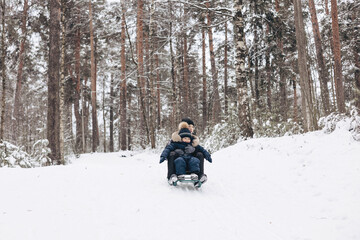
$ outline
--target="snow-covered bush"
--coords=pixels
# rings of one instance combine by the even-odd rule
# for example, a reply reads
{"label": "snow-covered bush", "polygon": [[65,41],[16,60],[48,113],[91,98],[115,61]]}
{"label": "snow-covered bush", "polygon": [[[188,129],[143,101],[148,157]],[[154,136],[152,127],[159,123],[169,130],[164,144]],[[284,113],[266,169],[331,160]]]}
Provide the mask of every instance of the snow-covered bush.
{"label": "snow-covered bush", "polygon": [[31,154],[29,154],[22,148],[24,147],[19,147],[8,142],[4,141],[0,143],[0,167],[17,167],[28,168],[42,166],[51,162],[50,158],[47,156],[50,152],[50,150],[47,146],[49,142],[46,140],[38,140],[33,146],[33,150]]}
{"label": "snow-covered bush", "polygon": [[240,137],[240,132],[239,127],[236,122],[237,121],[228,121],[230,122],[225,122],[217,124],[213,127],[212,131],[205,135],[204,137],[200,136],[200,143],[203,147],[211,152],[214,152],[219,150],[220,149],[227,147],[236,143],[241,136]]}
{"label": "snow-covered bush", "polygon": [[5,141],[3,141],[0,145],[0,166],[3,167],[5,166],[10,167],[21,167],[28,168],[32,167],[32,166],[29,154],[25,152],[22,148]]}
{"label": "snow-covered bush", "polygon": [[51,149],[47,147],[49,143],[47,139],[43,139],[36,141],[32,148],[31,158],[33,159],[33,163],[37,165],[35,166],[39,166],[50,165],[52,161],[51,160],[48,156],[51,152]]}
{"label": "snow-covered bush", "polygon": [[354,139],[358,141],[360,141],[360,116],[357,109],[354,106],[350,112],[350,115],[348,115],[340,113],[332,113],[329,115],[325,117],[320,118],[318,122],[319,127],[326,133],[330,133],[336,130],[337,129],[344,129],[351,132]]}
{"label": "snow-covered bush", "polygon": [[286,121],[280,120],[283,118],[279,115],[277,115],[264,113],[263,115],[262,113],[261,119],[266,119],[266,121],[261,121],[257,119],[253,119],[254,136],[255,138],[264,137],[277,137],[286,135],[290,135],[302,133],[303,131],[302,127],[297,122],[290,118]]}

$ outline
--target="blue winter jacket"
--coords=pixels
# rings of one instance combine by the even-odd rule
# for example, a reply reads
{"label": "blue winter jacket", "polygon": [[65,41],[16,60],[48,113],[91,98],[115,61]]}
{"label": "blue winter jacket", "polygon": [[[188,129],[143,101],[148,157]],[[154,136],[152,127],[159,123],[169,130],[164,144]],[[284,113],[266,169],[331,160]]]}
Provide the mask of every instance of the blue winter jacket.
{"label": "blue winter jacket", "polygon": [[160,163],[161,163],[166,160],[169,155],[171,151],[182,150],[183,152],[183,154],[182,155],[181,152],[176,151],[179,153],[180,153],[179,156],[185,155],[189,155],[190,154],[196,151],[199,152],[200,152],[204,155],[205,159],[209,161],[211,163],[212,161],[210,153],[202,147],[203,146],[198,145],[195,147],[193,147],[195,151],[193,151],[190,153],[186,149],[187,147],[192,146],[191,143],[179,142],[172,142],[168,144],[163,151],[160,157]]}

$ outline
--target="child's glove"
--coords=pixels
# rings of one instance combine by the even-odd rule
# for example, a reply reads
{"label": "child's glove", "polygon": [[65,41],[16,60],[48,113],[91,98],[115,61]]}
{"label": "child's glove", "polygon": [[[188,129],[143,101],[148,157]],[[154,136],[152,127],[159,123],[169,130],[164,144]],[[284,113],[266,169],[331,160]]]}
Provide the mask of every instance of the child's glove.
{"label": "child's glove", "polygon": [[209,153],[205,153],[205,156],[204,156],[206,160],[210,162],[211,163],[212,163],[212,159],[210,154]]}
{"label": "child's glove", "polygon": [[160,159],[160,164],[166,160],[167,159],[163,156],[161,156]]}

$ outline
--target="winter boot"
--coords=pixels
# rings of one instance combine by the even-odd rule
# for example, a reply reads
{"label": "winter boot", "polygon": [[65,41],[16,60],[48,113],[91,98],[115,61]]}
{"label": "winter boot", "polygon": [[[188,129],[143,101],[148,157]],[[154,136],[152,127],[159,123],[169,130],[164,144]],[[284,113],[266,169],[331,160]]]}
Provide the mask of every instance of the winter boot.
{"label": "winter boot", "polygon": [[207,181],[207,176],[208,175],[204,174],[200,177],[200,181],[202,185],[203,184]]}
{"label": "winter boot", "polygon": [[178,176],[178,180],[185,180],[185,175],[181,174],[183,175],[178,175],[177,178]]}
{"label": "winter boot", "polygon": [[191,173],[191,177],[190,175],[191,179],[192,180],[198,180],[198,175],[194,173]]}
{"label": "winter boot", "polygon": [[169,179],[168,182],[170,185],[174,185],[174,183],[178,181],[178,178],[176,174],[172,174]]}

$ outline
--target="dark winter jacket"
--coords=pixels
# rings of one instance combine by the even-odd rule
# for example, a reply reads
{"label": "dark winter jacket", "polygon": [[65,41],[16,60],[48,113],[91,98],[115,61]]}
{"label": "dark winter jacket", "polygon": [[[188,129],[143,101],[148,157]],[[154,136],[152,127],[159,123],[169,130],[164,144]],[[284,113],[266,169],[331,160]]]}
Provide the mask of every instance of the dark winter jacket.
{"label": "dark winter jacket", "polygon": [[207,161],[212,162],[211,156],[208,151],[207,151],[202,147],[199,145],[194,146],[194,143],[177,142],[171,141],[166,147],[163,151],[160,157],[160,163],[161,163],[166,160],[166,159],[169,155],[171,151],[173,151],[177,152],[179,156],[186,156],[184,157],[190,156],[194,156],[194,152],[201,152],[204,156]]}

